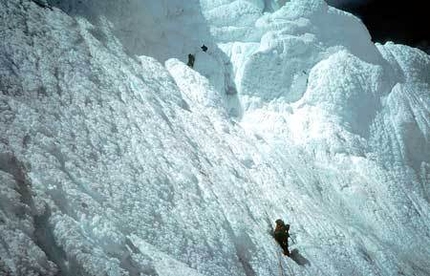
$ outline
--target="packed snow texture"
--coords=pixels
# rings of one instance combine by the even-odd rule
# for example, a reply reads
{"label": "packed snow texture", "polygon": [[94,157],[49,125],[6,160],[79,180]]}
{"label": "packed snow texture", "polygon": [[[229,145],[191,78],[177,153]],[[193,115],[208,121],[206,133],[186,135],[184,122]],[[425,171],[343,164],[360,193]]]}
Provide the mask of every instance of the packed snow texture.
{"label": "packed snow texture", "polygon": [[[360,20],[319,0],[270,1],[266,0],[135,0],[125,1],[103,0],[7,0],[0,3],[0,275],[294,275],[430,275],[430,56],[417,49],[391,43],[374,45]],[[270,233],[274,222],[279,217],[291,224],[291,258],[284,257]],[[186,65],[189,52],[196,57],[193,69]],[[209,46],[206,53],[199,48],[202,44]]]}

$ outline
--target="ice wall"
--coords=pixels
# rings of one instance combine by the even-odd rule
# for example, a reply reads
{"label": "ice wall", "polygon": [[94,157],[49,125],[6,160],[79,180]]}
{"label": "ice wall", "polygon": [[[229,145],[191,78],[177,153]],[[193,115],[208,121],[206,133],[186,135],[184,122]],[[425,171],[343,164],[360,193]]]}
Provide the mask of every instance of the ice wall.
{"label": "ice wall", "polygon": [[147,55],[152,56],[162,61],[173,56],[180,56],[199,49],[201,43],[211,43],[212,41],[206,30],[208,28],[201,13],[198,0],[186,1],[175,0],[149,1],[142,0],[120,1],[109,1],[93,0],[89,1],[71,0],[47,0],[48,5],[59,8],[65,13],[73,17],[83,17],[95,26],[94,35],[99,35],[100,40],[104,40],[103,28],[109,28],[120,42],[127,52],[137,55]]}
{"label": "ice wall", "polygon": [[[429,275],[429,201],[429,56],[418,50],[395,44],[373,45],[361,21],[316,0],[272,1],[20,1],[0,1],[0,275],[276,275],[280,273],[298,275]],[[271,223],[280,217],[292,224],[292,258],[284,258],[269,233]],[[197,55],[194,69],[184,65],[189,51]],[[209,46],[208,53],[200,50],[201,42]]]}

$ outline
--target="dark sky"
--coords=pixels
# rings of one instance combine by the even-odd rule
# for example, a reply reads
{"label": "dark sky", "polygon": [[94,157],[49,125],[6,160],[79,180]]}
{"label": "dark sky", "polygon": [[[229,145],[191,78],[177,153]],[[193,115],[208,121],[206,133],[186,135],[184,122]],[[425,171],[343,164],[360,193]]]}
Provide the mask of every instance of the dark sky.
{"label": "dark sky", "polygon": [[425,7],[430,1],[426,0],[405,0],[401,1],[397,0],[326,0],[329,4],[352,13],[359,17],[367,27],[371,35],[374,42],[379,42],[383,43],[389,40],[399,43],[422,48],[430,49],[430,9]]}

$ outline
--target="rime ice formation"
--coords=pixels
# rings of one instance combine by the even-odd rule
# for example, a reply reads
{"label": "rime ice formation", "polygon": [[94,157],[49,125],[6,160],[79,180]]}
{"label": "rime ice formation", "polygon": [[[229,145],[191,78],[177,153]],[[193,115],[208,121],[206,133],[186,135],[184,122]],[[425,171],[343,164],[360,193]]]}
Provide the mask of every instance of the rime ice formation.
{"label": "rime ice formation", "polygon": [[[321,0],[264,1],[260,0],[166,0],[160,1],[142,0],[40,1],[8,0],[0,3],[0,275],[318,275],[430,275],[430,56],[420,50],[392,43],[374,45],[361,21],[351,15],[328,6]],[[291,224],[291,259],[281,256],[279,247],[270,235],[270,226],[279,217]],[[193,69],[185,65],[189,52],[197,57]],[[209,48],[206,53],[199,49],[203,43]]]}

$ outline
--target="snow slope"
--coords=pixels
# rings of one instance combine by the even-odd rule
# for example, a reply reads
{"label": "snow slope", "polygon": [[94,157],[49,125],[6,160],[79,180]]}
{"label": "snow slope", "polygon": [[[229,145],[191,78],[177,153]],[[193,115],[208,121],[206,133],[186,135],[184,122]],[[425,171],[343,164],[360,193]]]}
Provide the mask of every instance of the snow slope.
{"label": "snow slope", "polygon": [[[9,0],[0,3],[0,275],[387,275],[430,275],[430,74],[430,56],[420,50],[390,43],[374,46],[366,29],[356,17],[328,6],[320,0],[264,1],[253,0],[183,1],[156,1],[144,0],[40,1]],[[284,258],[270,234],[270,228],[277,217],[291,223],[293,258]],[[197,56],[194,68],[186,66],[188,52]],[[199,49],[203,43],[210,47],[207,53]]]}

